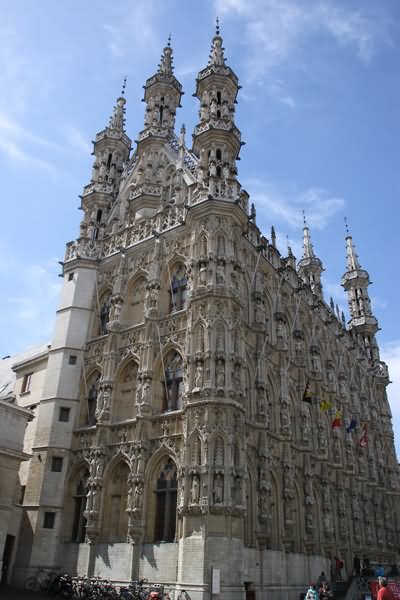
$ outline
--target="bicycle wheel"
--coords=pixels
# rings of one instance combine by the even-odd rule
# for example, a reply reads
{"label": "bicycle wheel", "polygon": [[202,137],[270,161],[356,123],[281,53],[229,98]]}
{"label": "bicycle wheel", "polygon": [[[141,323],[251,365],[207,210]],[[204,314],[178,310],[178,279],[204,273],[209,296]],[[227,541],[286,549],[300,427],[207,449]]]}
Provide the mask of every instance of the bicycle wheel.
{"label": "bicycle wheel", "polygon": [[34,592],[38,592],[39,590],[39,584],[37,580],[36,576],[29,576],[25,581],[24,586],[25,590]]}

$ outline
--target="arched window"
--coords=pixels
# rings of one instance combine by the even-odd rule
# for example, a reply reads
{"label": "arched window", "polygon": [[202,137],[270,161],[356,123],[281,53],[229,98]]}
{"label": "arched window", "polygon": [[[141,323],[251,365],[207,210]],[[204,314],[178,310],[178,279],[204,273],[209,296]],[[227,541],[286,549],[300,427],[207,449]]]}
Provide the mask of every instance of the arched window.
{"label": "arched window", "polygon": [[109,169],[111,165],[112,157],[112,153],[109,153],[107,163],[107,169]]}
{"label": "arched window", "polygon": [[221,105],[221,93],[219,90],[217,93],[217,104],[220,105]]}
{"label": "arched window", "polygon": [[169,354],[164,364],[165,368],[164,379],[164,395],[163,410],[168,411],[180,409],[182,404],[183,384],[183,372],[182,359],[179,353],[175,352]]}
{"label": "arched window", "polygon": [[104,496],[103,533],[104,541],[113,542],[123,542],[127,540],[128,524],[128,514],[126,510],[127,506],[128,486],[129,468],[125,462],[121,461],[115,467],[107,483]]}
{"label": "arched window", "polygon": [[138,366],[136,362],[131,359],[120,372],[116,380],[115,389],[113,396],[112,417],[113,422],[123,421],[124,420],[133,418],[135,413],[136,398],[137,382]]}
{"label": "arched window", "polygon": [[176,267],[171,277],[170,288],[170,294],[171,298],[170,307],[170,312],[181,310],[185,307],[186,297],[187,281],[185,269],[183,265],[178,265],[180,266]]}
{"label": "arched window", "polygon": [[156,512],[154,538],[156,542],[164,541],[165,542],[173,542],[175,537],[176,521],[177,491],[177,483],[176,466],[172,460],[168,459],[164,464],[157,480],[155,492],[156,496]]}
{"label": "arched window", "polygon": [[216,171],[216,175],[217,177],[221,177],[222,169],[221,171],[221,166],[217,166]]}
{"label": "arched window", "polygon": [[87,484],[89,473],[87,469],[84,469],[81,473],[75,489],[73,515],[72,529],[71,536],[71,541],[81,543],[85,541],[86,520],[84,513],[86,509],[87,495]]}
{"label": "arched window", "polygon": [[216,149],[216,159],[221,161],[222,157],[221,149],[217,148],[219,149]]}
{"label": "arched window", "polygon": [[129,284],[127,296],[122,309],[121,318],[121,324],[125,327],[130,327],[144,321],[144,307],[146,292],[146,278],[142,276],[137,278]]}

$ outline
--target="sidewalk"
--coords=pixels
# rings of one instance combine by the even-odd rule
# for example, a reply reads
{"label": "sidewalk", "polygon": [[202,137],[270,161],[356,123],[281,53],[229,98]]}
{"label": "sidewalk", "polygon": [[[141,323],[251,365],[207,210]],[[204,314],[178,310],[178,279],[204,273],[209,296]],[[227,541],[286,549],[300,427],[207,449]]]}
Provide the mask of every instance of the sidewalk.
{"label": "sidewalk", "polygon": [[0,585],[0,600],[49,600],[49,596],[45,594],[41,593],[36,593],[30,592],[20,589],[11,588],[7,586]]}

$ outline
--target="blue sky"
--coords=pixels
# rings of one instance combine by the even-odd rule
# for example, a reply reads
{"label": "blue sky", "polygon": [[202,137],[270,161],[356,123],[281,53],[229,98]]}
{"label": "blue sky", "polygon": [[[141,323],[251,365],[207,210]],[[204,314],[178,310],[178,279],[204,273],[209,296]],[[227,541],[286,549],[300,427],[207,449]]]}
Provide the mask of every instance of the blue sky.
{"label": "blue sky", "polygon": [[121,0],[89,2],[20,1],[3,3],[0,31],[0,153],[3,218],[0,240],[0,322],[2,330],[0,356],[11,354],[50,339],[60,285],[58,261],[63,259],[65,243],[77,236],[80,217],[78,197],[91,174],[91,140],[107,123],[124,78],[127,74],[127,132],[133,140],[143,125],[142,85],[157,67],[161,51],[171,32],[176,75],[186,91],[177,115],[177,129],[185,122],[188,142],[197,119],[198,103],[193,96],[196,73],[207,64],[215,16],[219,14],[227,59],[243,85],[238,97],[237,122],[244,140],[238,176],[257,206],[257,222],[267,236],[273,223],[277,230],[279,247],[284,254],[288,238],[297,258],[301,257],[301,210],[305,209],[315,249],[325,266],[323,281],[326,300],[332,295],[344,310],[347,302],[339,282],[345,268],[344,216],[347,216],[362,266],[370,272],[372,306],[382,328],[378,337],[383,358],[388,362],[393,382],[388,388],[400,456],[400,325],[397,316],[399,281],[394,265],[399,256],[397,230],[400,220],[399,195],[400,84],[398,74],[400,59],[400,3],[396,0],[219,0],[196,2],[172,0]]}

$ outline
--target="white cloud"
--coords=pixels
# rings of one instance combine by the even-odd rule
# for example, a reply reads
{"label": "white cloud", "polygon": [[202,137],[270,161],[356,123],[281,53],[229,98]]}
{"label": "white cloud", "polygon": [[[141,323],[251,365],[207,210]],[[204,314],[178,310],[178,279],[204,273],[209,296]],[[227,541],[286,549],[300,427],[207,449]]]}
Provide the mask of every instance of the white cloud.
{"label": "white cloud", "polygon": [[215,0],[215,11],[226,18],[238,16],[244,23],[244,41],[248,50],[246,64],[249,79],[256,82],[263,78],[274,67],[289,59],[293,62],[293,58],[307,38],[321,34],[330,36],[339,46],[351,48],[362,63],[367,64],[372,60],[382,45],[392,44],[390,32],[392,24],[383,12],[371,13],[364,7],[356,10],[347,5],[338,6],[326,0],[309,0],[307,7],[295,0]]}
{"label": "white cloud", "polygon": [[297,190],[283,189],[267,181],[259,179],[250,179],[243,183],[250,194],[251,200],[258,207],[261,218],[264,211],[268,212],[270,221],[275,218],[279,222],[284,223],[290,227],[299,228],[303,221],[302,210],[305,210],[308,224],[317,229],[323,229],[336,213],[344,207],[345,202],[343,198],[331,194],[327,191],[317,187],[304,190]]}
{"label": "white cloud", "polygon": [[388,364],[391,383],[388,387],[387,391],[392,413],[396,443],[397,455],[400,461],[400,340],[394,340],[381,346],[381,358]]}

